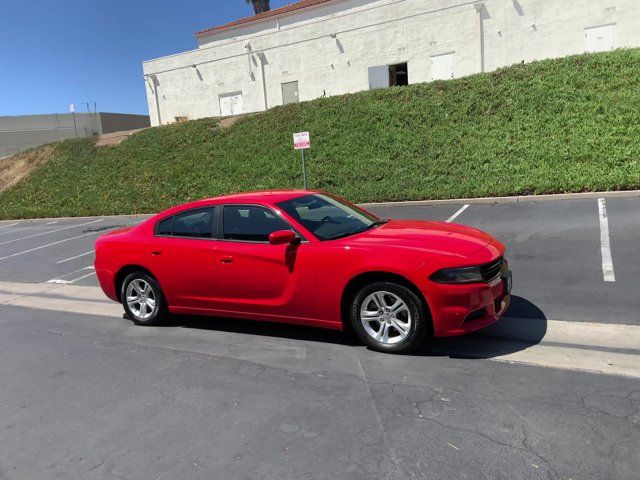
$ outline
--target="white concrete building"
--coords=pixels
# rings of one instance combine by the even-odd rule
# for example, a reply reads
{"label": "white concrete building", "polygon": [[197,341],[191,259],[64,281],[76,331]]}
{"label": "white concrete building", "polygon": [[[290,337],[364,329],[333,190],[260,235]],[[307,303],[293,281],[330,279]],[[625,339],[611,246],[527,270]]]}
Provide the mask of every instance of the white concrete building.
{"label": "white concrete building", "polygon": [[260,111],[283,104],[375,88],[459,77],[521,62],[558,57],[589,51],[604,51],[616,48],[640,46],[640,0],[306,0],[275,10],[196,33],[198,49],[145,62],[144,70],[151,121],[154,125],[204,117],[221,116]]}

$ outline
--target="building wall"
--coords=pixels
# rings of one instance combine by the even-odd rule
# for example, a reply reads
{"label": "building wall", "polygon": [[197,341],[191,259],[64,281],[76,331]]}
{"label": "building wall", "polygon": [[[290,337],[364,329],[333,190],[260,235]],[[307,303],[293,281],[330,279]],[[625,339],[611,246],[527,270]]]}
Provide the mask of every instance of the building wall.
{"label": "building wall", "polygon": [[99,112],[101,132],[103,134],[136,129],[145,128],[150,126],[150,119],[148,115],[135,115],[131,114],[109,113]]}
{"label": "building wall", "polygon": [[11,116],[0,116],[0,158],[18,153],[24,150],[45,144],[76,137],[82,137],[149,126],[149,117],[144,115],[114,114],[97,112],[97,114],[81,113],[75,113],[75,128],[72,114],[58,114]]}
{"label": "building wall", "polygon": [[282,83],[297,81],[300,101],[369,89],[369,68],[407,62],[410,83],[433,81],[431,56],[452,53],[455,78],[508,65],[540,59],[560,57],[585,51],[585,27],[614,24],[614,48],[640,46],[640,5],[638,0],[487,0],[482,2],[458,0],[336,0],[331,2],[256,23],[210,33],[197,39],[200,46],[196,50],[149,61],[144,64],[149,109],[152,124],[171,123],[178,117],[196,118],[220,115],[219,96],[241,91],[244,112],[256,112],[282,104]]}

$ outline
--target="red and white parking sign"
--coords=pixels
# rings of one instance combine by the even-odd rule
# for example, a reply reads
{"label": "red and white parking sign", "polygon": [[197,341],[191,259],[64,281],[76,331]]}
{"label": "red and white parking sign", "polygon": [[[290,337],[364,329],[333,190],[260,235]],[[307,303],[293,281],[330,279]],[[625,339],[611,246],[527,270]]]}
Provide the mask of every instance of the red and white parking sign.
{"label": "red and white parking sign", "polygon": [[309,132],[300,132],[293,135],[294,141],[294,150],[298,150],[310,148],[310,136]]}

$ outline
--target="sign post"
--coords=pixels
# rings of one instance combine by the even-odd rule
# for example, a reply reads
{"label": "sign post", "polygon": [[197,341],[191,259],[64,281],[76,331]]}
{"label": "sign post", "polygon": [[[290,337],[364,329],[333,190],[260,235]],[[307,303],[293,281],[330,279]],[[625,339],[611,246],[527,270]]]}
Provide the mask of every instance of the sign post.
{"label": "sign post", "polygon": [[305,149],[310,148],[310,136],[309,132],[301,132],[293,134],[294,142],[294,150],[301,150],[302,159],[303,181],[305,190],[308,188],[307,183],[307,179],[305,159]]}
{"label": "sign post", "polygon": [[75,133],[75,137],[78,138],[78,134],[77,129],[75,115],[75,107],[73,103],[72,102],[69,106],[70,113],[72,113],[73,117],[74,129]]}

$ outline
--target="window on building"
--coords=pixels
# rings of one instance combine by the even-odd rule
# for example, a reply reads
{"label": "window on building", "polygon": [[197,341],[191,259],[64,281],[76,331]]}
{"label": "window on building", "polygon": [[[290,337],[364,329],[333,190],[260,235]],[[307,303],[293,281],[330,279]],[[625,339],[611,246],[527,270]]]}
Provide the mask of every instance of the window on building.
{"label": "window on building", "polygon": [[223,216],[223,231],[224,239],[230,240],[264,242],[268,242],[269,235],[275,231],[292,229],[289,225],[267,208],[255,206],[237,205],[239,206],[225,206]]}
{"label": "window on building", "polygon": [[408,63],[400,63],[402,64],[390,65],[388,69],[389,75],[389,86],[406,86],[409,84],[408,77]]}

